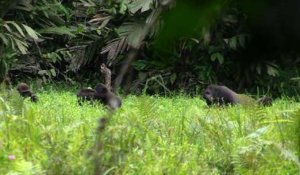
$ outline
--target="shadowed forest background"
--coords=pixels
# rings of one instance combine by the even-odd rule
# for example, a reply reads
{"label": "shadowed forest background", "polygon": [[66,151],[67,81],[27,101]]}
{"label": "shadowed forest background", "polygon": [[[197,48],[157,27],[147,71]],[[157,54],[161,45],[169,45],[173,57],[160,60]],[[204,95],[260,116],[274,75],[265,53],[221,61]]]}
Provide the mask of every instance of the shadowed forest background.
{"label": "shadowed forest background", "polygon": [[120,0],[116,1],[104,0],[99,1],[89,0],[76,1],[66,0],[46,0],[42,1],[28,0],[14,0],[10,1],[1,1],[0,35],[1,81],[9,79],[14,83],[24,79],[34,80],[38,89],[50,82],[64,82],[71,85],[79,82],[81,86],[103,81],[98,68],[103,63],[107,64],[112,71],[114,89],[118,89],[125,93],[139,94],[143,92],[151,94],[167,94],[173,91],[181,91],[191,94],[196,94],[208,84],[214,83],[226,85],[240,92],[250,92],[260,94],[270,94],[276,97],[284,94],[293,96],[298,94],[299,82],[299,55],[300,25],[298,21],[300,4],[297,0],[281,1],[245,1],[241,2],[232,0],[221,1],[165,0],[161,1],[151,0]]}

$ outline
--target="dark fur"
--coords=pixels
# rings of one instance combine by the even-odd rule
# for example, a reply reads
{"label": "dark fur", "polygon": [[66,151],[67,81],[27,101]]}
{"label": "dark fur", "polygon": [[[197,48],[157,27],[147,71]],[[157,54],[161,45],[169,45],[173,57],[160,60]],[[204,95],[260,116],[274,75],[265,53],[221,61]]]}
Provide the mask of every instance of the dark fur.
{"label": "dark fur", "polygon": [[203,92],[202,96],[206,101],[207,105],[217,104],[219,105],[230,104],[234,104],[238,103],[237,98],[236,99],[237,94],[233,91],[225,86],[213,85],[209,85]]}
{"label": "dark fur", "polygon": [[112,109],[116,109],[120,107],[121,107],[122,103],[121,99],[112,92],[103,84],[99,83],[100,84],[97,84],[95,88],[96,92],[96,98],[101,100],[101,102],[108,106]]}
{"label": "dark fur", "polygon": [[82,101],[91,101],[95,100],[96,92],[94,89],[88,88],[83,88],[81,89],[77,92],[77,96],[79,105],[82,105]]}
{"label": "dark fur", "polygon": [[207,105],[217,104],[218,105],[237,104],[247,104],[247,102],[256,103],[263,106],[271,106],[272,104],[272,99],[269,97],[264,97],[256,101],[250,97],[246,95],[240,94],[238,94],[232,90],[225,86],[213,85],[209,85],[203,92],[202,96],[206,101]]}
{"label": "dark fur", "polygon": [[84,100],[89,101],[99,101],[104,104],[108,106],[112,109],[115,109],[121,107],[122,104],[121,99],[112,92],[103,84],[100,83],[96,85],[95,89],[85,88],[81,89],[77,94],[78,100],[78,102],[81,106],[81,102]]}
{"label": "dark fur", "polygon": [[17,87],[17,90],[22,97],[27,98],[25,97],[30,97],[31,101],[33,102],[37,102],[38,100],[37,94],[36,96],[35,94],[31,92],[30,87],[25,83],[19,83]]}

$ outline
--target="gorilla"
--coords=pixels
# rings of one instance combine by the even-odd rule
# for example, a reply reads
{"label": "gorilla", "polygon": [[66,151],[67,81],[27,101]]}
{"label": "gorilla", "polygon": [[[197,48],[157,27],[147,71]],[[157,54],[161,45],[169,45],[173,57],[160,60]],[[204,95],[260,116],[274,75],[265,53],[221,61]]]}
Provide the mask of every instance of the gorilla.
{"label": "gorilla", "polygon": [[215,85],[210,85],[203,91],[202,96],[206,102],[209,106],[213,104],[221,105],[225,105],[232,104],[230,105],[238,104],[247,105],[251,105],[256,104],[264,106],[271,106],[272,104],[272,99],[269,97],[264,97],[260,99],[257,101],[254,99],[244,94],[239,94],[237,93],[225,86]]}
{"label": "gorilla", "polygon": [[32,102],[36,102],[38,101],[38,97],[33,93],[31,91],[29,87],[26,83],[19,83],[17,86],[17,90],[22,97],[27,98],[25,97],[30,97],[30,98]]}
{"label": "gorilla", "polygon": [[81,102],[84,101],[99,101],[105,105],[107,105],[110,109],[114,109],[113,110],[118,108],[121,107],[122,103],[121,99],[107,88],[104,84],[100,83],[96,85],[95,89],[87,88],[83,88],[79,90],[77,94],[78,102],[81,106]]}

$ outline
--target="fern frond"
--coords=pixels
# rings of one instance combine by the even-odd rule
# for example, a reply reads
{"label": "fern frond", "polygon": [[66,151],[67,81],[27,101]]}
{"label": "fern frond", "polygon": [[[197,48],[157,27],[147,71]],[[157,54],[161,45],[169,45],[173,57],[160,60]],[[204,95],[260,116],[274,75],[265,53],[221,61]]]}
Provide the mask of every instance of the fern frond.
{"label": "fern frond", "polygon": [[38,32],[43,33],[53,34],[60,35],[66,35],[72,37],[76,37],[76,35],[72,33],[73,31],[72,29],[68,28],[65,26],[62,26],[58,27],[49,27],[41,30]]}
{"label": "fern frond", "polygon": [[0,39],[3,43],[3,44],[7,46],[8,46],[9,44],[12,49],[17,49],[20,53],[25,54],[28,52],[28,44],[26,41],[27,37],[31,38],[31,39],[35,40],[39,39],[39,36],[40,34],[30,27],[24,24],[18,24],[17,22],[13,21],[4,21],[2,25],[0,25],[0,28],[4,31],[1,35],[0,33]]}
{"label": "fern frond", "polygon": [[128,45],[129,45],[134,48],[139,48],[139,47],[141,43],[144,39],[147,34],[147,30],[144,30],[145,26],[145,24],[143,23],[126,23],[122,25],[117,31],[119,35],[119,36],[123,37],[127,37],[128,41]]}
{"label": "fern frond", "polygon": [[128,46],[127,43],[127,38],[125,37],[121,37],[123,38],[117,38],[109,42],[102,50],[101,54],[108,53],[108,57],[107,55],[108,60],[112,60],[116,58],[120,53],[124,52],[124,51],[127,47]]}

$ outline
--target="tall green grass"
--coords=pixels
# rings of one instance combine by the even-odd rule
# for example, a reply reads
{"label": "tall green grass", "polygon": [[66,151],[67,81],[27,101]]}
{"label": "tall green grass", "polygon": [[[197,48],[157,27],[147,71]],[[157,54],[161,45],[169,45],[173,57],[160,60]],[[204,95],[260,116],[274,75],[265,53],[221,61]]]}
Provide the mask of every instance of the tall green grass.
{"label": "tall green grass", "polygon": [[[0,97],[0,174],[93,174],[180,174],[300,174],[299,151],[300,136],[299,131],[300,104],[290,99],[276,100],[273,106],[264,108],[235,106],[231,107],[216,107],[208,108],[200,98],[192,98],[182,95],[166,98],[151,96],[129,96],[123,99],[123,107],[112,114],[100,103],[78,105],[73,91],[55,91],[50,89],[38,94],[41,101],[35,104],[21,98],[13,91],[2,91]],[[103,123],[104,129],[98,127],[101,117],[107,117],[107,122]]]}

